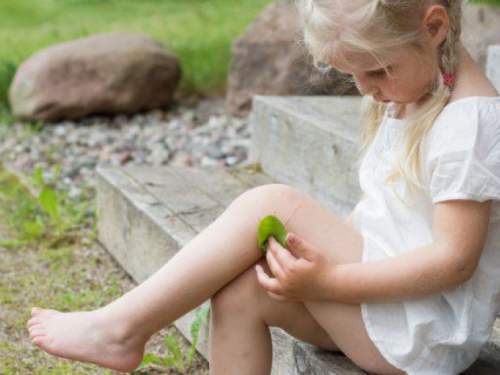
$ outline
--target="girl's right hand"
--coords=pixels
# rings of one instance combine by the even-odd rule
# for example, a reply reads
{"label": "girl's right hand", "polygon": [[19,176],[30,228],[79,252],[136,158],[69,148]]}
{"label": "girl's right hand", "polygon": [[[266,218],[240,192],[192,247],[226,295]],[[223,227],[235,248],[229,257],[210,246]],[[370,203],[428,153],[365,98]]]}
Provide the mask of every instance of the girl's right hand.
{"label": "girl's right hand", "polygon": [[320,250],[305,241],[294,234],[289,233],[287,237],[288,250],[281,246],[275,239],[271,237],[268,243],[268,250],[266,256],[267,261],[275,279],[266,274],[261,266],[256,266],[257,275],[259,283],[266,289],[270,297],[280,301],[291,301],[332,300],[332,289],[334,277],[335,265],[327,258],[323,254]]}

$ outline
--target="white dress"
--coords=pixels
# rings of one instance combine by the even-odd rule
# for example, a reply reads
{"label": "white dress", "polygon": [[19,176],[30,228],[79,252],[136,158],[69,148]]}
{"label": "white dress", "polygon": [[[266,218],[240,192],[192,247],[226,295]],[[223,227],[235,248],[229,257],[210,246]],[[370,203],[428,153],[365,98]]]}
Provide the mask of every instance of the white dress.
{"label": "white dress", "polygon": [[362,304],[362,314],[369,337],[389,363],[411,375],[456,375],[471,365],[488,339],[496,317],[500,310],[500,98],[471,97],[448,104],[436,120],[429,134],[423,164],[428,183],[426,191],[419,192],[411,202],[398,198],[405,196],[405,185],[400,181],[391,187],[384,182],[401,152],[403,135],[407,121],[386,116],[360,168],[360,185],[367,198],[358,203],[354,211],[354,225],[364,238],[363,263],[393,257],[433,243],[433,204],[447,200],[464,199],[479,201],[493,200],[487,240],[476,272],[470,280],[452,291],[429,297],[422,300],[374,304]]}

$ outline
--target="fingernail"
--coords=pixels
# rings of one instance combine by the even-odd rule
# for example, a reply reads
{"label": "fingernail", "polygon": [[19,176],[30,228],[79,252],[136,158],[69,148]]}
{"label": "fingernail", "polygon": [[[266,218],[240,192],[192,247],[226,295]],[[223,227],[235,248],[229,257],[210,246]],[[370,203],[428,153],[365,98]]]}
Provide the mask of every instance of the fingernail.
{"label": "fingernail", "polygon": [[292,245],[292,246],[297,244],[298,240],[297,236],[292,233],[289,233],[288,236],[287,240],[290,245]]}

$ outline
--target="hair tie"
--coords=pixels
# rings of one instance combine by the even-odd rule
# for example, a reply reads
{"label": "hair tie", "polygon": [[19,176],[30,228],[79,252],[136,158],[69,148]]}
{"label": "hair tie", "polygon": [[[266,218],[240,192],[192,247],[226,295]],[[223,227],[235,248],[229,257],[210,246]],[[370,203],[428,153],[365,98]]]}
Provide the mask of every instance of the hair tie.
{"label": "hair tie", "polygon": [[455,76],[456,75],[443,72],[442,73],[443,81],[445,85],[446,86],[450,88],[454,86],[455,80]]}

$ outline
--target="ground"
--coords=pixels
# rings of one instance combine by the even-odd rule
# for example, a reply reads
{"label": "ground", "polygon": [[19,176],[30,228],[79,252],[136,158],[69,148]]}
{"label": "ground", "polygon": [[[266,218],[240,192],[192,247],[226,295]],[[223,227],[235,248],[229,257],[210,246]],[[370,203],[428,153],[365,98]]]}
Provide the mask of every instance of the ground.
{"label": "ground", "polygon": [[[133,281],[98,243],[93,242],[86,245],[76,245],[47,249],[34,244],[28,246],[10,247],[0,247],[0,374],[115,374],[98,367],[74,362],[49,356],[30,343],[25,325],[29,315],[30,308],[35,305],[66,310],[78,308],[87,310],[101,306],[134,286]],[[182,343],[183,350],[188,349],[188,344],[172,326],[155,335],[146,348],[148,353],[156,353],[163,356],[167,353],[163,338],[167,333],[173,333]],[[184,373],[202,375],[208,374],[208,363],[198,354],[190,371]],[[6,214],[0,218],[0,242],[11,238],[7,229]],[[165,368],[159,371],[150,369],[139,373],[146,374],[179,374]],[[0,204],[2,204],[2,195],[0,195]]]}

